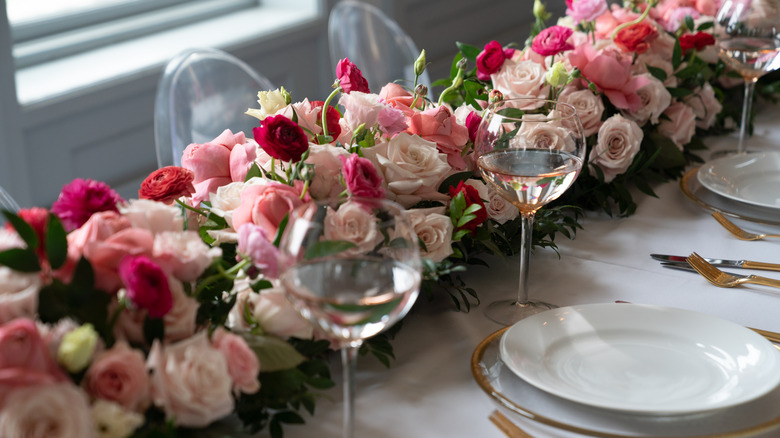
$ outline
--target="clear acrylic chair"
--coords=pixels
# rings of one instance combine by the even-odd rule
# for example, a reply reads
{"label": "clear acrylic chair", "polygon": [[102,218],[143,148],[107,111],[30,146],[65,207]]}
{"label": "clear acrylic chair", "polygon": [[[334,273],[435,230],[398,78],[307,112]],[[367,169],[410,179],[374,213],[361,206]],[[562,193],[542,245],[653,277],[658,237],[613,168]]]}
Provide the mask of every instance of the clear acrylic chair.
{"label": "clear acrylic chair", "polygon": [[251,129],[257,125],[257,119],[244,113],[249,109],[257,106],[257,91],[271,90],[273,86],[269,80],[258,73],[241,60],[221,50],[201,48],[187,50],[169,61],[159,82],[156,97],[154,127],[158,166],[180,165],[183,151],[190,143],[204,143],[214,139],[227,128],[234,132],[242,131],[251,138]]}
{"label": "clear acrylic chair", "polygon": [[[395,81],[411,89],[414,79],[414,62],[419,57],[420,51],[412,40],[397,23],[375,6],[358,1],[344,0],[336,4],[330,12],[328,27],[330,56],[334,69],[339,59],[348,58],[361,70],[369,85],[371,92],[378,93],[385,84]],[[432,99],[431,80],[426,70],[417,82],[428,86],[428,97]]]}
{"label": "clear acrylic chair", "polygon": [[[10,211],[16,213],[21,208],[18,204],[10,195],[7,191],[0,186],[0,210],[5,210]],[[5,217],[0,213],[0,225],[3,225],[5,222]]]}

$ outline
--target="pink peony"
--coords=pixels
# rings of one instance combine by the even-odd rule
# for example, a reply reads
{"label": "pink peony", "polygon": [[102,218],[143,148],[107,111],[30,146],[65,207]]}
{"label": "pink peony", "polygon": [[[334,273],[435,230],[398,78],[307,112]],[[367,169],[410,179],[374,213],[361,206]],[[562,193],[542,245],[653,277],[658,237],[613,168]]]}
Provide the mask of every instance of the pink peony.
{"label": "pink peony", "polygon": [[424,139],[436,143],[439,151],[446,154],[448,163],[455,169],[466,169],[466,163],[462,154],[464,148],[469,139],[469,133],[466,127],[459,124],[451,111],[445,106],[440,106],[420,112],[415,112],[409,120],[409,132],[418,135]]}
{"label": "pink peony", "polygon": [[214,193],[218,187],[234,181],[243,181],[249,166],[256,157],[255,145],[247,145],[246,139],[243,133],[234,134],[229,130],[225,130],[222,134],[210,142],[203,144],[194,143],[187,146],[182,156],[182,167],[191,170],[194,174],[193,184],[195,189],[192,202],[197,203],[208,199],[208,193]]}
{"label": "pink peony", "polygon": [[358,91],[366,93],[370,93],[370,92],[367,80],[363,77],[362,73],[355,64],[351,62],[347,57],[338,62],[336,71],[336,75],[343,92],[348,94],[354,91]]}
{"label": "pink peony", "polygon": [[262,227],[269,236],[275,236],[282,221],[288,213],[311,198],[307,195],[301,200],[303,185],[302,181],[296,181],[295,187],[290,186],[273,181],[264,181],[261,184],[249,186],[240,194],[241,204],[233,211],[233,229],[239,229],[244,223],[253,223]]}
{"label": "pink peony", "polygon": [[118,265],[118,273],[127,290],[127,297],[137,306],[147,311],[151,318],[161,318],[171,310],[173,302],[168,278],[159,266],[146,256],[125,256]]}
{"label": "pink peony", "polygon": [[531,47],[533,51],[543,56],[557,55],[561,52],[568,50],[572,50],[574,46],[566,40],[573,34],[573,29],[562,26],[554,25],[543,30],[533,39]]}
{"label": "pink peony", "polygon": [[384,181],[381,175],[379,174],[371,161],[354,153],[350,157],[339,156],[343,166],[343,175],[348,190],[354,196],[370,198],[385,198],[385,190],[383,186]]}
{"label": "pink peony", "polygon": [[596,20],[596,19],[607,11],[607,4],[606,0],[574,0],[569,4],[567,0],[567,4],[566,15],[571,17],[577,23],[585,21],[587,22]]}
{"label": "pink peony", "polygon": [[81,226],[95,213],[105,211],[118,211],[117,204],[125,202],[122,198],[105,183],[88,179],[75,179],[70,183],[64,186],[56,201],[52,205],[51,210],[62,222],[67,231],[71,231]]}
{"label": "pink peony", "polygon": [[278,248],[269,240],[274,236],[269,236],[261,226],[250,223],[245,223],[238,229],[238,252],[248,257],[252,262],[252,264],[260,268],[264,276],[271,278],[278,278],[278,261],[279,253]]}
{"label": "pink peony", "polygon": [[150,384],[145,364],[145,358],[142,351],[131,348],[126,342],[119,341],[112,348],[99,354],[91,364],[84,377],[84,387],[91,396],[98,398],[112,401],[122,405],[125,409],[136,412],[144,412],[150,403]]}
{"label": "pink peony", "polygon": [[408,129],[408,126],[406,118],[402,111],[393,107],[386,107],[381,110],[377,116],[377,122],[380,130],[383,132],[389,137],[393,136]]}
{"label": "pink peony", "polygon": [[515,51],[513,48],[504,49],[498,41],[490,41],[478,55],[476,60],[477,64],[477,78],[484,81],[490,81],[490,75],[498,71],[501,67],[506,59],[511,58]]}
{"label": "pink peony", "polygon": [[631,56],[622,53],[613,46],[597,51],[591,44],[587,43],[579,46],[569,53],[569,60],[572,66],[580,69],[584,77],[591,81],[597,86],[598,90],[606,95],[615,107],[635,111],[642,105],[641,99],[637,94],[637,90],[649,83],[645,77],[631,75]]}

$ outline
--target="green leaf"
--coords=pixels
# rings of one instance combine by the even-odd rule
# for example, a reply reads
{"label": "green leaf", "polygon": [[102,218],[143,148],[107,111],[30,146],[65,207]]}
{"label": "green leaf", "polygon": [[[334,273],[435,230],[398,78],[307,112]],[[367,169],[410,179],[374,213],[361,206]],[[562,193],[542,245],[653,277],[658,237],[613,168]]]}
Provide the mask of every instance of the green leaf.
{"label": "green leaf", "polygon": [[656,78],[662,82],[666,81],[667,77],[667,74],[663,69],[652,66],[648,64],[646,64],[646,68],[647,68],[649,73]]}
{"label": "green leaf", "polygon": [[460,172],[453,174],[446,178],[439,186],[438,191],[440,193],[449,194],[449,187],[457,187],[458,183],[463,182],[474,176],[474,171],[467,171],[465,172]]}
{"label": "green leaf", "polygon": [[692,17],[690,15],[686,15],[685,18],[685,23],[687,28],[692,31],[695,29],[694,21]]}
{"label": "green leaf", "polygon": [[19,216],[9,211],[3,211],[2,213],[6,219],[13,227],[19,235],[22,240],[26,243],[27,247],[33,250],[38,249],[39,241],[37,235],[31,226]]}
{"label": "green leaf", "polygon": [[704,22],[699,25],[696,30],[699,31],[703,31],[711,28],[714,26],[714,22],[710,21],[706,21],[708,22]]}
{"label": "green leaf", "polygon": [[285,216],[280,223],[273,241],[273,245],[277,247],[279,247],[280,242],[287,225],[289,221],[289,213],[285,215]]}
{"label": "green leaf", "polygon": [[472,60],[476,60],[477,57],[481,51],[478,47],[459,42],[456,42],[456,45],[465,58]]}
{"label": "green leaf", "polygon": [[41,270],[37,254],[33,250],[26,248],[13,248],[0,252],[0,265],[4,265],[16,271],[29,273],[33,272],[37,272]]}
{"label": "green leaf", "polygon": [[689,89],[685,88],[673,87],[666,88],[670,93],[672,97],[676,98],[680,98],[688,96],[693,94],[693,91]]}
{"label": "green leaf", "polygon": [[262,279],[258,281],[251,284],[251,287],[254,292],[259,292],[264,289],[272,288],[274,286],[273,285],[270,281],[265,279]]}
{"label": "green leaf", "polygon": [[150,344],[156,339],[163,340],[165,330],[163,320],[162,318],[152,318],[147,315],[144,320],[143,327],[143,331],[145,340]]}
{"label": "green leaf", "polygon": [[337,240],[328,240],[324,241],[319,241],[307,248],[304,256],[305,260],[310,260],[316,258],[320,258],[339,253],[357,247],[353,242]]}
{"label": "green leaf", "polygon": [[65,263],[67,256],[67,240],[66,233],[59,219],[53,214],[49,214],[45,242],[46,254],[50,264],[53,269],[58,269]]}
{"label": "green leaf", "polygon": [[295,368],[307,359],[302,355],[289,343],[281,339],[274,336],[268,336],[255,335],[246,337],[247,342],[256,354],[262,366],[262,373],[273,372]]}
{"label": "green leaf", "polygon": [[523,110],[515,108],[505,108],[497,112],[498,114],[508,118],[519,119],[520,119],[524,116],[525,112]]}
{"label": "green leaf", "polygon": [[675,42],[672,55],[672,63],[674,70],[677,70],[681,64],[683,59],[682,56],[682,52],[680,44],[679,39],[675,39]]}
{"label": "green leaf", "polygon": [[249,181],[251,178],[256,177],[262,177],[262,172],[259,166],[256,162],[253,162],[253,163],[247,172],[244,182]]}

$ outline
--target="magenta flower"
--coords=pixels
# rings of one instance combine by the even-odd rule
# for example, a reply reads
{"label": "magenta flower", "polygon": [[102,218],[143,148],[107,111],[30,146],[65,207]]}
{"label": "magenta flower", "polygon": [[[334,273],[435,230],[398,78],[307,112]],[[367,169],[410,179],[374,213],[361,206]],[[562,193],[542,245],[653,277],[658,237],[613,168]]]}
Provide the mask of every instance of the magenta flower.
{"label": "magenta flower", "polygon": [[477,67],[477,76],[479,80],[486,81],[490,80],[490,76],[501,68],[505,61],[513,56],[515,50],[511,48],[504,49],[498,41],[492,41],[485,45],[483,51],[479,53],[476,59]]}
{"label": "magenta flower", "polygon": [[160,318],[164,316],[171,310],[173,302],[172,295],[166,274],[156,263],[146,256],[142,255],[135,256],[129,255],[121,260],[118,267],[118,274],[125,287],[128,298],[138,307],[147,310],[149,316],[153,318]]}
{"label": "magenta flower", "polygon": [[469,135],[469,139],[475,143],[477,130],[482,120],[481,116],[479,116],[476,112],[472,111],[468,115],[465,122]]}
{"label": "magenta flower", "polygon": [[296,123],[283,115],[279,114],[274,116],[269,116],[262,120],[261,126],[253,128],[253,134],[256,141],[263,149],[267,153],[272,157],[287,162],[298,162],[309,147],[309,143],[305,133],[301,127]]}
{"label": "magenta flower", "polygon": [[106,211],[118,212],[117,204],[124,203],[123,199],[105,183],[88,179],[75,179],[70,183],[64,186],[57,200],[53,203],[51,210],[62,222],[66,230],[70,232],[82,226],[94,213]]}
{"label": "magenta flower", "polygon": [[336,71],[336,75],[339,81],[339,85],[344,93],[348,94],[353,91],[357,91],[366,93],[370,93],[368,83],[360,71],[355,64],[351,62],[347,57],[338,62]]}
{"label": "magenta flower", "polygon": [[570,16],[576,23],[593,21],[606,12],[608,8],[606,0],[574,0],[570,2],[567,0],[567,4],[566,15]]}
{"label": "magenta flower", "polygon": [[372,162],[353,153],[350,157],[338,156],[343,165],[342,172],[349,192],[354,196],[369,198],[385,198],[385,190],[383,186],[383,178],[377,171]]}
{"label": "magenta flower", "polygon": [[238,252],[249,258],[256,267],[260,268],[264,276],[270,278],[278,278],[278,265],[279,251],[270,240],[268,235],[261,226],[250,223],[245,223],[239,227],[238,234]]}
{"label": "magenta flower", "polygon": [[568,38],[572,35],[573,30],[563,26],[554,25],[543,30],[533,39],[531,47],[533,51],[543,56],[547,56],[556,55],[564,51],[573,49],[575,47],[572,44],[567,42]]}

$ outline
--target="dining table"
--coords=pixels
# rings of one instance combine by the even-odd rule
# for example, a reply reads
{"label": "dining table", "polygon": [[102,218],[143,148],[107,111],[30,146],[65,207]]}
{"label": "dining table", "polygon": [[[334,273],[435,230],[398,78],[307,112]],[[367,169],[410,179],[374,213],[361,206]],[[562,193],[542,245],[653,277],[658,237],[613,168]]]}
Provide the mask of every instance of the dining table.
{"label": "dining table", "polygon": [[[681,189],[680,181],[669,181],[653,187],[657,196],[634,193],[638,209],[628,217],[611,216],[601,212],[586,212],[574,239],[556,236],[557,249],[536,248],[531,259],[529,287],[531,296],[561,306],[574,306],[593,303],[631,302],[683,309],[711,315],[740,325],[780,332],[780,289],[750,285],[731,288],[717,287],[695,273],[665,268],[650,256],[651,252],[688,256],[694,251],[704,256],[780,263],[780,239],[745,241],[736,239],[712,218],[710,209],[687,196]],[[475,381],[471,366],[472,355],[482,340],[504,327],[488,319],[483,313],[483,307],[494,300],[516,296],[519,262],[517,258],[489,257],[489,267],[472,266],[461,277],[478,292],[479,301],[468,312],[456,311],[446,292],[432,297],[421,295],[392,342],[395,357],[388,368],[371,356],[361,356],[358,361],[356,383],[356,436],[380,438],[401,437],[472,437],[499,438],[505,436],[488,418],[497,406]],[[287,438],[319,437],[341,437],[342,418],[341,371],[337,355],[333,355],[332,372],[337,386],[320,394],[314,416],[305,415],[306,423],[302,425],[285,425],[284,433]],[[757,112],[754,131],[748,142],[748,149],[762,151],[780,150],[780,126],[774,122],[780,114],[777,107],[765,106]],[[513,420],[532,437],[581,436],[515,416]],[[734,147],[736,134],[703,138],[708,150],[698,152],[706,164],[714,152]],[[780,226],[735,219],[739,225],[756,230],[780,232]],[[642,423],[638,422],[634,431],[629,421],[627,435],[643,436]],[[780,429],[755,435],[780,437]],[[780,273],[752,271],[757,274],[780,278]],[[686,172],[692,172],[703,163],[694,163]]]}

